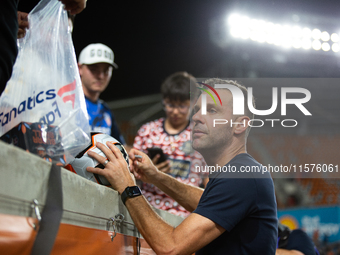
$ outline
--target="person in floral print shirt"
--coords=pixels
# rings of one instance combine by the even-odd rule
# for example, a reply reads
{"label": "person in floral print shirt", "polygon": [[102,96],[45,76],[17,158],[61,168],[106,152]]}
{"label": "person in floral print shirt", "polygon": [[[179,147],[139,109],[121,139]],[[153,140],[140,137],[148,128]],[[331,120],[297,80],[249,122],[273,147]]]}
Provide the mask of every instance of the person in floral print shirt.
{"label": "person in floral print shirt", "polygon": [[[190,95],[190,82],[196,82],[195,78],[186,72],[176,72],[168,77],[161,86],[161,90],[166,117],[155,120],[145,124],[139,129],[134,141],[133,147],[146,153],[148,148],[159,147],[168,156],[168,160],[156,165],[159,155],[154,156],[153,161],[159,170],[167,173],[184,183],[196,186],[205,187],[208,180],[208,173],[201,173],[196,171],[196,169],[203,169],[196,166],[205,166],[204,158],[197,152],[192,149],[190,138],[191,136],[191,125],[189,121]],[[173,214],[185,217],[190,213],[182,207],[174,200],[168,196],[152,184],[142,183],[142,192],[152,206],[157,208],[168,211]]]}

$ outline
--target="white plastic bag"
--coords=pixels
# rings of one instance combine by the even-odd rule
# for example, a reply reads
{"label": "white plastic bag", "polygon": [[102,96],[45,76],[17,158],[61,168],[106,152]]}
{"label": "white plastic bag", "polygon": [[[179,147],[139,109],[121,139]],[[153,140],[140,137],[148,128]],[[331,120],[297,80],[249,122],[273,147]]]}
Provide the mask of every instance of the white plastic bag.
{"label": "white plastic bag", "polygon": [[73,44],[68,26],[67,12],[63,9],[63,5],[58,0],[41,0],[31,12],[28,17],[30,27],[23,39],[18,40],[19,51],[12,76],[0,98],[0,137],[21,122],[38,122],[57,127],[61,135],[61,143],[58,144],[59,148],[54,148],[55,152],[65,153],[67,163],[84,148],[90,143],[90,130],[86,105],[79,74]]}

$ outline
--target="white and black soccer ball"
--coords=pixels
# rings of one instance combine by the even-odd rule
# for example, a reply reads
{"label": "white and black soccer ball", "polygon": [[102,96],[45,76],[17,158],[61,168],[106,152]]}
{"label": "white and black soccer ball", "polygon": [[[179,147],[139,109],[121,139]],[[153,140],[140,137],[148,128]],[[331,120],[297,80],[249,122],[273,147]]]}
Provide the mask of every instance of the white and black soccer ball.
{"label": "white and black soccer ball", "polygon": [[104,169],[104,166],[95,159],[88,156],[88,151],[92,151],[106,158],[105,154],[98,148],[96,147],[96,143],[99,142],[103,144],[107,147],[106,142],[108,141],[113,143],[117,147],[118,147],[127,163],[128,168],[129,162],[128,155],[123,145],[118,141],[114,138],[109,135],[100,133],[91,133],[91,141],[88,147],[78,154],[73,161],[70,162],[65,168],[87,179],[105,186],[111,186],[107,179],[101,175],[90,173],[85,169],[89,166],[94,167],[98,167]]}

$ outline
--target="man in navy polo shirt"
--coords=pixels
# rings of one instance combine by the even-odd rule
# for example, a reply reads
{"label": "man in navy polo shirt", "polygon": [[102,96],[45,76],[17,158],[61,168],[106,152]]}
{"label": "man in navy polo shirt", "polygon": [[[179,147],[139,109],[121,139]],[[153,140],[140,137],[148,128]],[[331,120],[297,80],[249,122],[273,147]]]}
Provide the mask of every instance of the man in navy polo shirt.
{"label": "man in navy polo shirt", "polygon": [[[213,87],[217,84],[228,84],[236,87],[241,90],[245,98],[245,113],[238,115],[233,115],[233,98],[229,89],[216,89],[223,103],[217,103],[210,97],[206,95],[206,104],[203,104],[201,99],[205,94],[200,95],[195,105],[192,120],[194,124],[192,138],[193,148],[202,154],[210,170],[209,181],[205,190],[181,183],[172,177],[157,170],[147,155],[132,148],[129,155],[133,162],[133,174],[144,182],[152,183],[180,203],[183,207],[192,212],[180,225],[175,228],[169,225],[156,215],[148,203],[138,190],[121,154],[113,145],[107,144],[109,149],[101,144],[96,144],[106,155],[109,161],[95,153],[88,154],[105,165],[105,169],[87,167],[88,172],[104,175],[110,182],[113,188],[119,192],[136,226],[148,243],[157,254],[223,254],[259,254],[264,255],[275,254],[277,238],[277,216],[273,182],[268,172],[262,172],[262,166],[246,152],[246,142],[250,127],[247,122],[254,116],[247,108],[247,89],[235,82],[217,79],[211,79],[203,82]],[[216,119],[232,121],[234,125],[213,125]]]}
{"label": "man in navy polo shirt", "polygon": [[124,138],[120,133],[119,129],[115,121],[114,116],[105,102],[99,99],[100,94],[106,89],[111,79],[113,68],[117,69],[118,65],[114,61],[114,52],[107,46],[100,43],[90,44],[82,50],[79,56],[78,65],[87,107],[91,129],[91,131],[104,133],[108,134],[117,139],[120,143],[125,144]]}

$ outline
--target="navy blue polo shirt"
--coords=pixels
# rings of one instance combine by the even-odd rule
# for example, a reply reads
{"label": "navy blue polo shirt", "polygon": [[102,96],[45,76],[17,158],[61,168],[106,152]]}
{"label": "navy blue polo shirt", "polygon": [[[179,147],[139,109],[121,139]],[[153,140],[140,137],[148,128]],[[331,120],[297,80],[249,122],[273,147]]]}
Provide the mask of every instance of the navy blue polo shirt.
{"label": "navy blue polo shirt", "polygon": [[196,252],[196,254],[254,254],[258,255],[275,254],[277,238],[277,207],[275,198],[273,181],[269,173],[239,173],[243,166],[257,166],[260,170],[262,166],[248,154],[243,153],[234,157],[225,167],[231,166],[237,173],[219,172],[210,173],[209,177],[210,179],[204,192],[200,200],[197,209],[193,212],[208,218],[222,227],[226,230],[224,233],[203,248]]}

